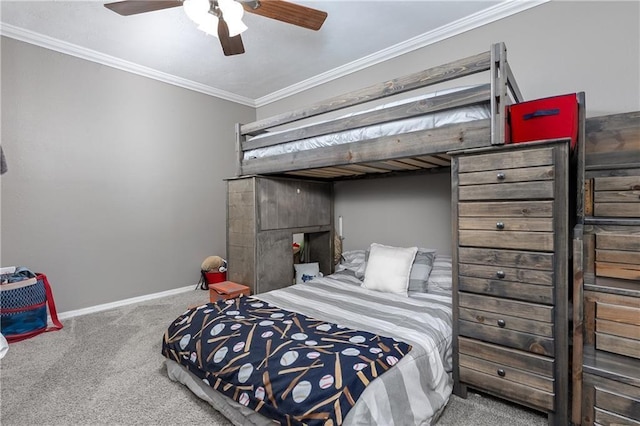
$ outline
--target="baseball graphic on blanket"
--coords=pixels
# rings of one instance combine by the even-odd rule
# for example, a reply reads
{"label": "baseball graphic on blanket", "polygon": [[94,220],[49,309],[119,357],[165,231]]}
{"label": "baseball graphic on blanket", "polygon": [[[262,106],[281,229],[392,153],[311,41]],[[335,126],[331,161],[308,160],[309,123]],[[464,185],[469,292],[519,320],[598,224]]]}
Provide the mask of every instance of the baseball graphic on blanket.
{"label": "baseball graphic on blanket", "polygon": [[254,369],[251,363],[246,363],[244,364],[243,364],[238,373],[238,379],[240,383],[244,383],[248,380],[252,373]]}
{"label": "baseball graphic on blanket", "polygon": [[215,363],[218,363],[222,361],[225,357],[228,351],[228,348],[226,347],[222,347],[216,352],[215,353],[213,359]]}
{"label": "baseball graphic on blanket", "polygon": [[280,363],[282,366],[288,366],[292,364],[297,360],[299,355],[298,352],[294,351],[288,351],[283,354],[281,358]]}
{"label": "baseball graphic on blanket", "polygon": [[296,403],[300,403],[307,399],[307,398],[311,392],[312,386],[310,382],[306,381],[300,381],[294,388],[292,392],[292,398]]}
{"label": "baseball graphic on blanket", "polygon": [[322,389],[326,389],[334,385],[334,379],[332,375],[328,374],[326,375],[322,376],[319,381],[319,387]]}
{"label": "baseball graphic on blanket", "polygon": [[225,324],[221,323],[217,324],[211,329],[210,334],[211,336],[215,336],[222,332],[225,328]]}
{"label": "baseball graphic on blanket", "polygon": [[180,339],[180,343],[179,343],[182,350],[184,350],[187,346],[189,343],[191,339],[191,335],[190,334],[186,334]]}

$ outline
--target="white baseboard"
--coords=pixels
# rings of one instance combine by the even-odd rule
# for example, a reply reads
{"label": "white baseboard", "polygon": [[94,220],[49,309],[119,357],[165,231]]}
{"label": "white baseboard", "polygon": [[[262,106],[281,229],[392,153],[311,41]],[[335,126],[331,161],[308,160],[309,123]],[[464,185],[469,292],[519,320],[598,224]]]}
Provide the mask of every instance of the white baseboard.
{"label": "white baseboard", "polygon": [[[142,296],[135,297],[118,301],[70,311],[62,312],[58,314],[58,318],[61,320],[83,315],[99,312],[115,308],[132,304],[151,300],[159,298],[178,294],[190,291],[194,291],[196,285],[191,285],[184,287],[165,291]],[[48,317],[49,323],[50,321],[50,317]]]}

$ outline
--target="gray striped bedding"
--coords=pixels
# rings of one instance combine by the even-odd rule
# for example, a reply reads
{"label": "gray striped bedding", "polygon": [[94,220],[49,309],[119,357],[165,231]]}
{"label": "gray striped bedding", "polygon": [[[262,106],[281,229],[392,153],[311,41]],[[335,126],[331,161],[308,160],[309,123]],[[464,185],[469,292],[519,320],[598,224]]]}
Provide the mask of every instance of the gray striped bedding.
{"label": "gray striped bedding", "polygon": [[[345,419],[344,425],[377,425],[381,426],[402,425],[429,425],[436,421],[447,402],[452,390],[452,360],[451,299],[450,295],[410,292],[409,297],[360,288],[361,281],[348,271],[323,278],[317,278],[310,282],[253,296],[278,307],[348,327],[392,337],[411,344],[413,348],[398,364],[369,384]],[[197,395],[207,401],[237,425],[262,425],[273,424],[270,420],[241,406],[210,388],[174,362],[167,360],[167,368],[170,377],[185,384]]]}

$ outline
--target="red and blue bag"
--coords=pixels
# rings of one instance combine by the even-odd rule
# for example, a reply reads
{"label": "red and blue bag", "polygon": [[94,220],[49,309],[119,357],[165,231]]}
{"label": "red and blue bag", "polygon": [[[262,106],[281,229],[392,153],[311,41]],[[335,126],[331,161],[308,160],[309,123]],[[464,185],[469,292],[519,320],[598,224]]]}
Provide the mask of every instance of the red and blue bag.
{"label": "red and blue bag", "polygon": [[[9,267],[0,269],[0,331],[5,337],[9,343],[19,341],[30,338],[44,332],[58,330],[63,327],[58,319],[52,291],[46,275],[41,273],[34,273],[23,267]],[[53,324],[48,327],[47,306]]]}

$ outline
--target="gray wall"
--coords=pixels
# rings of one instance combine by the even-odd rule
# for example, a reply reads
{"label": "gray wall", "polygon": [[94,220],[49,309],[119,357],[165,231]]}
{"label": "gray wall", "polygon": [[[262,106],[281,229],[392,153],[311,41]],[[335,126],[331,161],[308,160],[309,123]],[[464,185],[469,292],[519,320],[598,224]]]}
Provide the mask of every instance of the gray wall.
{"label": "gray wall", "polygon": [[254,109],[6,38],[2,38],[1,136],[10,171],[1,177],[2,217],[0,263],[5,266],[24,265],[47,274],[53,286],[58,310],[67,311],[186,286],[197,283],[201,261],[208,255],[225,255],[225,188],[222,178],[234,175],[234,123],[255,120]]}
{"label": "gray wall", "polygon": [[[580,91],[586,92],[588,117],[640,110],[640,2],[576,2],[554,1],[393,59],[258,109],[258,119],[306,105],[359,88],[391,79],[487,50],[491,43],[503,41],[507,44],[509,61],[525,98],[532,99]],[[427,175],[404,180],[395,180],[382,184],[382,180],[350,181],[336,186],[335,215],[344,214],[345,249],[366,248],[370,242],[409,245],[421,243],[450,251],[450,218],[448,214],[432,215],[432,211],[449,211],[449,183],[446,179]],[[403,199],[418,211],[409,213],[402,204]],[[421,240],[415,243],[412,234],[417,229]],[[399,212],[395,221],[390,215],[394,208]],[[478,79],[468,79],[461,84],[476,83]],[[456,81],[448,85],[461,85]],[[448,245],[442,241],[449,238]]]}
{"label": "gray wall", "polygon": [[345,250],[369,247],[374,242],[403,247],[416,246],[436,249],[442,253],[451,253],[450,186],[450,174],[446,171],[427,176],[421,175],[391,177],[339,182],[335,183],[335,198],[334,209],[336,217],[343,216],[343,245]]}

